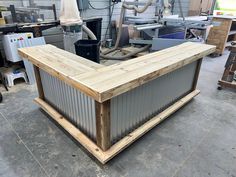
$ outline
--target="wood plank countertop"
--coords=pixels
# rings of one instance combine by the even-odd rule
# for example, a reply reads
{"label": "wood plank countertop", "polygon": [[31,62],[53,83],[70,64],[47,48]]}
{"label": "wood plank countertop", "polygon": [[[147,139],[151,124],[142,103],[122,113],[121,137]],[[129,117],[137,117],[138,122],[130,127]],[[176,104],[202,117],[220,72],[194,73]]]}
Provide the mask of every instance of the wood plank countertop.
{"label": "wood plank countertop", "polygon": [[23,58],[27,59],[43,70],[56,77],[62,80],[68,84],[76,88],[95,99],[97,102],[103,102],[128,91],[148,82],[161,76],[184,66],[204,57],[214,52],[216,48],[215,46],[189,42],[186,43],[140,57],[109,66],[105,66],[98,64],[60,49],[51,45],[46,45],[19,49],[19,53]]}

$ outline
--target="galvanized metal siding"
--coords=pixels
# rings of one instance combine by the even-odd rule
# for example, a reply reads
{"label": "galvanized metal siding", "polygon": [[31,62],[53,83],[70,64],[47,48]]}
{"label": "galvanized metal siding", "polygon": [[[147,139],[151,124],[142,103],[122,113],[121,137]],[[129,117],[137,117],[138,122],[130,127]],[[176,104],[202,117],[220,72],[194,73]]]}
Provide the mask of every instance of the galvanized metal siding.
{"label": "galvanized metal siding", "polygon": [[66,84],[60,80],[50,75],[42,70],[40,70],[40,74],[42,82],[45,97],[46,101],[50,103],[53,107],[66,117],[69,121],[79,128],[82,131],[89,137],[95,141],[96,139],[96,127],[95,104],[95,100],[89,97],[78,90]]}
{"label": "galvanized metal siding", "polygon": [[118,140],[139,126],[143,123],[159,113],[172,104],[177,100],[190,92],[192,88],[197,62],[193,63],[175,71],[171,73],[165,75],[126,93],[116,97],[111,100],[111,140],[114,142]]}
{"label": "galvanized metal siding", "polygon": [[[41,45],[45,45],[46,43],[44,37],[37,37],[39,38],[34,38],[26,40],[20,40],[18,44],[19,49],[20,48],[36,46]],[[35,84],[35,77],[34,73],[33,64],[29,61],[27,59],[23,58],[24,65],[26,70],[30,85],[31,84]]]}

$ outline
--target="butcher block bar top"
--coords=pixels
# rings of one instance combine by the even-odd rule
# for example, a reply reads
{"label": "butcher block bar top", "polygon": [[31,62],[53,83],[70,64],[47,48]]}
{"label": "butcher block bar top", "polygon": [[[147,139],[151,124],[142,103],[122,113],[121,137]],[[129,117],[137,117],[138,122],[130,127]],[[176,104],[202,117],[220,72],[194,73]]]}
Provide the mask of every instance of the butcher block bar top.
{"label": "butcher block bar top", "polygon": [[62,50],[51,45],[46,45],[19,49],[19,55],[33,63],[39,96],[35,101],[45,111],[63,128],[86,149],[102,163],[104,164],[146,133],[168,117],[186,104],[193,98],[201,92],[196,87],[203,57],[214,52],[217,47],[209,45],[188,42],[183,44],[157,52],[133,59],[108,66],[104,66]]}
{"label": "butcher block bar top", "polygon": [[103,102],[137,87],[154,79],[184,66],[208,55],[215,51],[215,46],[208,45],[189,42],[157,52],[109,66],[103,66],[55,47],[50,45],[39,46],[19,49],[19,54],[30,61],[35,65],[56,77],[62,80],[85,93],[99,102]]}

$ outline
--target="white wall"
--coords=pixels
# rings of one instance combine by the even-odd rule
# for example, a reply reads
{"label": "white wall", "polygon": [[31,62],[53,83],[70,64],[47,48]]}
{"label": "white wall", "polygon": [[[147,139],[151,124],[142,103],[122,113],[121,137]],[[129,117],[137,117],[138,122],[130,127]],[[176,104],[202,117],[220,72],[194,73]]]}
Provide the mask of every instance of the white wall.
{"label": "white wall", "polygon": [[[183,11],[184,16],[187,16],[188,14],[189,7],[190,3],[190,0],[181,0],[181,3]],[[177,2],[175,2],[174,11],[175,14],[179,14],[180,16],[179,5],[178,0],[174,0]]]}

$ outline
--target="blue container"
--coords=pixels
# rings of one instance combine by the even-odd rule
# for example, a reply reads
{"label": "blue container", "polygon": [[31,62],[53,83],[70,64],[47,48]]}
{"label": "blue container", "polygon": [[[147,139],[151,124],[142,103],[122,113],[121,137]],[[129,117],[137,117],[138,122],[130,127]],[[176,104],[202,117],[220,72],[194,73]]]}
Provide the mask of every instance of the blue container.
{"label": "blue container", "polygon": [[161,28],[159,31],[159,38],[174,39],[185,39],[185,33],[186,29],[184,27],[180,26],[168,26]]}
{"label": "blue container", "polygon": [[185,32],[175,32],[177,33],[173,33],[162,35],[160,35],[159,38],[174,39],[185,39]]}

